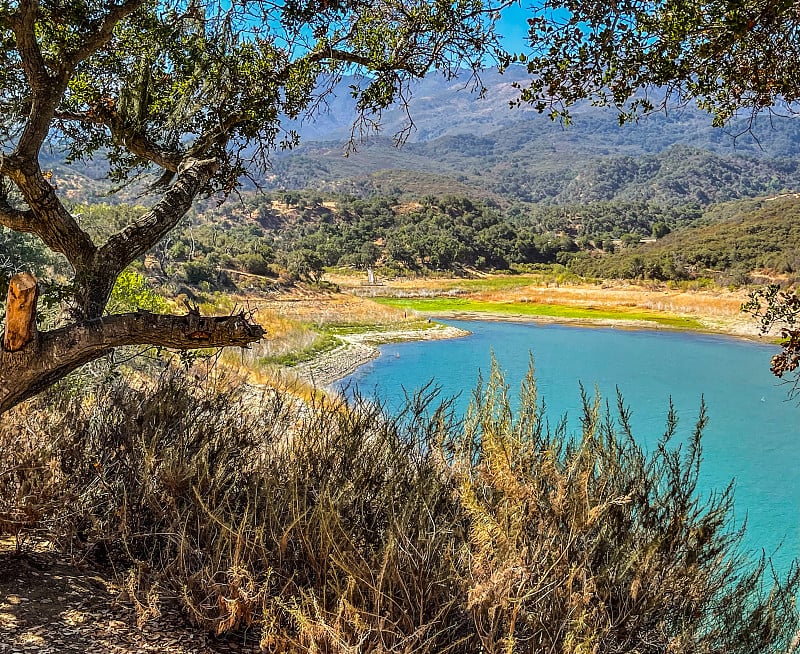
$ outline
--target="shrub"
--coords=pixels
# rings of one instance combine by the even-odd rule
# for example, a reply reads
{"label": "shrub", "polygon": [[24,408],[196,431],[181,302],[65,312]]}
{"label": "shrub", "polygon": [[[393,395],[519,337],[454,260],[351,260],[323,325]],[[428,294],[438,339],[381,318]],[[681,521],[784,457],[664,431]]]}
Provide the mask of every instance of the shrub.
{"label": "shrub", "polygon": [[[620,400],[615,420],[597,399],[584,398],[583,430],[573,438],[547,425],[530,375],[523,388],[520,411],[514,414],[501,373],[495,368],[486,384],[480,384],[463,424],[428,390],[410,398],[403,412],[391,417],[377,404],[357,398],[349,404],[327,400],[305,405],[286,393],[217,384],[200,389],[190,377],[164,373],[155,386],[118,381],[89,395],[54,392],[4,416],[0,429],[0,513],[8,516],[38,488],[44,497],[22,529],[44,529],[57,545],[113,562],[117,570],[127,570],[127,587],[143,618],[156,611],[159,599],[176,598],[193,621],[219,634],[248,624],[260,630],[262,647],[271,652],[720,652],[785,652],[799,626],[792,598],[798,587],[796,570],[780,585],[765,576],[765,562],[748,563],[737,551],[742,534],[730,527],[731,488],[702,501],[696,493],[703,415],[683,448],[671,445],[677,423],[671,410],[665,435],[654,452],[647,455],[632,437],[625,408]],[[24,424],[37,441],[19,450],[17,433]],[[26,461],[31,474],[17,474],[15,466]]]}
{"label": "shrub", "polygon": [[551,431],[538,404],[532,373],[523,383],[519,415],[513,416],[502,376],[495,367],[487,385],[478,385],[465,428],[464,449],[458,453],[462,503],[468,516],[470,550],[467,588],[469,609],[485,652],[752,652],[786,651],[798,623],[792,597],[798,585],[797,569],[792,571],[785,587],[770,590],[763,560],[753,565],[737,548],[744,533],[731,528],[732,486],[702,501],[697,492],[702,430],[706,420],[703,406],[692,436],[681,446],[670,446],[676,435],[677,419],[670,405],[665,433],[652,454],[647,454],[632,436],[628,411],[619,397],[615,420],[598,398],[583,397],[582,432],[575,438],[566,437],[564,423]]}
{"label": "shrub", "polygon": [[119,275],[112,290],[107,309],[109,313],[119,313],[141,309],[157,313],[166,313],[169,308],[167,301],[152,290],[147,281],[141,274],[128,268]]}
{"label": "shrub", "polygon": [[216,272],[213,266],[206,262],[188,261],[183,264],[183,276],[188,284],[193,285],[198,285],[204,282],[209,284],[215,280]]}

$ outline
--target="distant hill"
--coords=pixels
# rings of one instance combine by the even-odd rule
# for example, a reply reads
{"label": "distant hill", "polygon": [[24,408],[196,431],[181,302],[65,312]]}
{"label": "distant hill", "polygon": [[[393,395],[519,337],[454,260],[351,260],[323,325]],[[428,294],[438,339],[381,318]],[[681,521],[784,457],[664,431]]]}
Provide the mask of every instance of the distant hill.
{"label": "distant hill", "polygon": [[403,198],[456,191],[505,203],[568,203],[606,201],[649,201],[668,205],[692,203],[707,205],[715,202],[800,190],[800,118],[784,118],[736,123],[725,129],[712,129],[709,115],[692,108],[653,114],[632,125],[619,126],[615,111],[584,105],[573,110],[573,123],[567,128],[526,107],[509,108],[516,94],[513,83],[525,77],[518,68],[501,75],[489,70],[481,78],[487,90],[484,98],[471,94],[463,82],[447,82],[433,76],[418,85],[408,107],[415,124],[404,147],[396,148],[389,136],[402,128],[406,116],[399,108],[385,112],[383,133],[356,145],[358,151],[345,158],[346,144],[354,114],[352,101],[337,96],[315,122],[298,125],[303,142],[297,150],[276,154],[272,173],[265,182],[267,189],[313,189],[326,192],[345,192],[363,196],[392,194]]}
{"label": "distant hill", "polygon": [[[800,190],[800,118],[789,118],[757,121],[753,126],[742,121],[723,130],[710,128],[710,116],[691,107],[650,116],[637,123],[619,127],[616,112],[583,104],[573,109],[573,123],[567,128],[525,106],[511,107],[517,93],[513,83],[525,81],[526,73],[514,67],[501,76],[495,69],[483,72],[481,80],[486,92],[482,98],[470,89],[468,79],[447,81],[434,75],[416,85],[408,107],[415,124],[404,147],[395,147],[391,136],[408,125],[405,109],[396,107],[384,112],[382,132],[356,144],[356,152],[345,158],[346,145],[356,113],[349,92],[350,80],[345,78],[314,119],[286,125],[298,129],[302,140],[298,149],[273,153],[273,170],[258,184],[268,190],[311,190],[364,197],[390,195],[411,200],[426,195],[456,194],[491,200],[505,206],[515,204],[564,204],[615,201],[655,202],[667,206],[685,204],[708,205],[717,202]],[[140,201],[137,194],[147,182],[110,197],[103,160],[66,165],[59,151],[44,156],[43,162],[64,194],[77,201]]]}
{"label": "distant hill", "polygon": [[[775,157],[794,157],[800,155],[800,118],[758,119],[753,126],[743,119],[723,129],[712,128],[710,115],[691,107],[651,115],[637,123],[620,127],[615,110],[594,107],[587,103],[571,108],[573,123],[568,128],[539,114],[527,105],[511,106],[519,95],[514,83],[524,84],[529,76],[522,67],[511,67],[502,74],[493,69],[482,71],[480,79],[487,92],[480,98],[467,78],[448,81],[433,74],[413,86],[408,110],[414,125],[408,136],[407,143],[425,143],[448,136],[463,135],[482,137],[489,135],[505,147],[524,141],[532,141],[541,146],[548,144],[602,154],[624,151],[630,154],[657,153],[676,144],[687,144],[721,153]],[[305,143],[320,142],[342,143],[349,138],[355,114],[355,106],[348,89],[353,80],[345,78],[312,119],[291,124]],[[408,115],[403,107],[394,107],[384,112],[379,140],[388,144],[392,136],[408,126]],[[500,135],[507,130],[505,139]]]}
{"label": "distant hill", "polygon": [[585,143],[572,149],[565,143],[543,147],[531,139],[509,144],[506,132],[502,141],[494,134],[483,137],[449,136],[425,143],[408,144],[397,152],[387,143],[373,143],[354,155],[344,159],[340,149],[330,144],[308,144],[292,155],[275,159],[274,175],[266,183],[268,189],[312,189],[325,192],[342,192],[365,196],[390,195],[409,198],[427,194],[461,193],[508,203],[514,202],[561,204],[603,201],[653,201],[668,205],[692,203],[703,205],[740,198],[800,190],[800,159],[717,153],[692,146],[677,144],[657,153],[621,154],[607,147],[608,154],[593,153]]}
{"label": "distant hill", "polygon": [[[241,203],[234,199],[223,207],[231,232],[242,244],[230,249],[244,260],[262,247],[255,241],[247,246],[253,229],[258,240],[263,230],[277,252],[299,247],[321,252],[330,266],[343,256],[357,259],[364,242],[397,239],[399,227],[415,248],[436,232],[439,244],[460,242],[451,264],[496,268],[527,262],[567,262],[578,271],[605,276],[678,277],[688,271],[750,269],[762,267],[793,272],[800,267],[799,202],[792,196],[800,190],[800,120],[790,118],[735,125],[725,130],[711,129],[709,116],[693,108],[655,115],[621,128],[613,111],[584,105],[574,108],[572,125],[566,128],[525,107],[509,108],[516,92],[512,84],[525,78],[519,69],[503,75],[488,70],[481,79],[487,90],[483,99],[470,92],[464,80],[447,82],[434,76],[418,84],[409,107],[416,125],[404,147],[395,148],[390,135],[403,127],[406,116],[400,108],[386,112],[383,133],[358,144],[356,153],[343,156],[355,111],[345,81],[315,122],[296,125],[305,141],[296,151],[275,153],[272,172],[262,183],[267,191],[304,190],[309,208],[340,197],[389,198],[387,207],[439,198],[470,198],[479,204],[478,218],[460,216],[444,219],[416,216],[406,224],[401,213],[382,225],[368,207],[356,206],[351,219],[334,214],[320,223],[309,213],[296,225],[285,225],[264,200],[244,189]],[[133,189],[109,197],[102,162],[66,165],[55,151],[42,163],[53,171],[53,180],[74,202],[148,202]],[[656,224],[667,226],[674,233],[643,249],[631,246],[640,237],[649,236]],[[213,202],[198,204],[200,223],[216,219]],[[416,265],[425,266],[432,257],[416,252]],[[209,253],[216,250],[216,231],[210,227]],[[441,221],[426,230],[413,226],[430,220]],[[610,254],[624,236],[629,246]],[[441,258],[431,268],[451,266]],[[269,256],[251,266],[265,266]],[[784,195],[774,200],[747,200]]]}

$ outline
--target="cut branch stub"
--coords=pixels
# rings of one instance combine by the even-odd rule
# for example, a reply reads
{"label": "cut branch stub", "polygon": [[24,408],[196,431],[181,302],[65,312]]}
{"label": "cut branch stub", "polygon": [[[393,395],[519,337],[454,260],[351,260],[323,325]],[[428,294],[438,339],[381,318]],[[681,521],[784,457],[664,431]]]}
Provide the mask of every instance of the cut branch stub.
{"label": "cut branch stub", "polygon": [[11,278],[8,289],[5,332],[3,340],[3,349],[10,352],[19,351],[36,338],[37,333],[36,320],[38,293],[38,285],[34,276],[29,273],[18,273]]}
{"label": "cut branch stub", "polygon": [[81,366],[120,346],[133,345],[151,345],[180,350],[187,350],[211,347],[239,346],[244,347],[259,340],[264,334],[264,329],[244,313],[227,316],[206,317],[193,310],[186,316],[163,315],[141,311],[136,313],[119,314],[82,322],[38,334],[36,348],[27,348],[18,352],[0,351],[0,414],[22,401],[38,393]]}

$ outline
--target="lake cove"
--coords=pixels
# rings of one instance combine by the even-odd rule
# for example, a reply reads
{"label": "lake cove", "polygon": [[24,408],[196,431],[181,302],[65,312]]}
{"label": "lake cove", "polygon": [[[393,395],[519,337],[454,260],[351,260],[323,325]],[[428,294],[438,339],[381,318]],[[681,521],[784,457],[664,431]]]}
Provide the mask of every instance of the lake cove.
{"label": "lake cove", "polygon": [[380,347],[382,355],[339,383],[340,388],[355,384],[364,395],[377,394],[393,409],[403,404],[404,390],[413,391],[433,379],[445,396],[458,396],[458,407],[465,409],[480,372],[487,376],[493,351],[513,392],[517,391],[533,354],[539,397],[546,401],[547,415],[553,426],[566,412],[571,433],[578,430],[581,408],[579,382],[593,395],[595,386],[614,409],[618,387],[632,411],[633,436],[650,449],[663,433],[670,396],[679,416],[678,436],[685,436],[693,430],[703,396],[710,421],[704,432],[704,452],[700,484],[704,493],[723,488],[735,478],[735,517],[738,525],[747,517],[747,547],[771,554],[783,543],[774,558],[780,569],[800,553],[800,408],[796,400],[787,400],[787,387],[769,373],[769,361],[777,347],[740,339],[670,331],[640,331],[547,324],[470,321],[446,321],[473,333],[468,337],[453,340],[391,344]]}

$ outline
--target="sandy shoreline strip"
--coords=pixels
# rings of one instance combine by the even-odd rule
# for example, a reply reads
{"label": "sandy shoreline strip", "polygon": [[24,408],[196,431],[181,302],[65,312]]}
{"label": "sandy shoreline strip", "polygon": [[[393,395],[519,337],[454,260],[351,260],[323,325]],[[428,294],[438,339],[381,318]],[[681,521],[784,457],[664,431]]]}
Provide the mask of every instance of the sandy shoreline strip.
{"label": "sandy shoreline strip", "polygon": [[438,340],[468,336],[470,332],[454,327],[438,323],[432,323],[429,329],[402,329],[374,331],[337,336],[343,343],[337,347],[291,369],[298,378],[319,388],[326,388],[356,371],[360,367],[381,355],[378,346],[389,343],[425,340]]}

